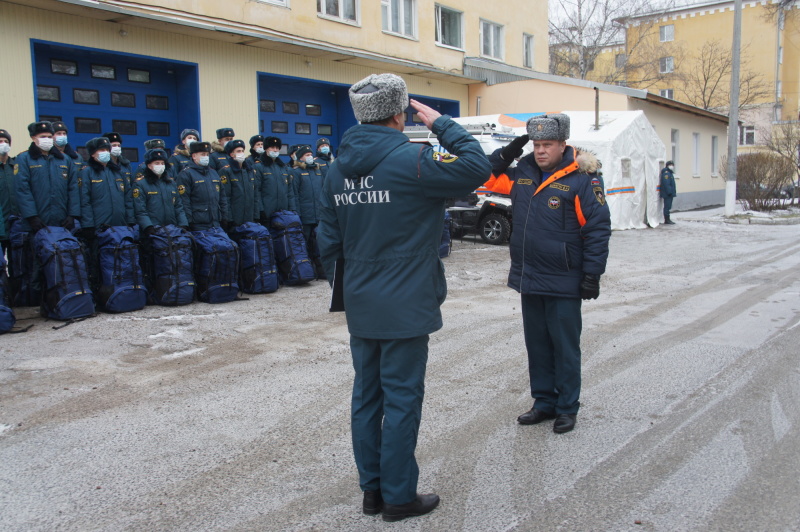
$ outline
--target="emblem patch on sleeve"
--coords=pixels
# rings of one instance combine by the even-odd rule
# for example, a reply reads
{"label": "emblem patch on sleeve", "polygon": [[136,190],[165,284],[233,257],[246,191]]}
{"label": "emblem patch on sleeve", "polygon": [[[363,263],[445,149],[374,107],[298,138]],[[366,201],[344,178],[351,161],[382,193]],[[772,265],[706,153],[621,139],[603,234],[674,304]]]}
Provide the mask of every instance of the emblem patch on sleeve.
{"label": "emblem patch on sleeve", "polygon": [[77,184],[80,189],[82,186],[82,178],[80,177],[78,177]]}
{"label": "emblem patch on sleeve", "polygon": [[224,184],[227,184],[228,180],[227,176],[224,176],[224,175],[220,177],[220,181]]}
{"label": "emblem patch on sleeve", "polygon": [[554,210],[560,208],[561,204],[561,200],[558,196],[554,196],[550,198],[549,197],[548,204],[549,208],[554,209]]}
{"label": "emblem patch on sleeve", "polygon": [[180,185],[177,187],[178,189],[179,194],[183,195],[185,192],[185,187],[184,185]]}
{"label": "emblem patch on sleeve", "polygon": [[591,181],[591,185],[594,187],[597,186],[601,186],[601,183],[599,178],[597,177],[592,177]]}
{"label": "emblem patch on sleeve", "polygon": [[135,187],[132,193],[133,198],[138,198],[140,194],[140,189],[136,188]]}
{"label": "emblem patch on sleeve", "polygon": [[593,188],[594,194],[598,201],[601,205],[605,205],[605,198],[601,187],[597,186]]}
{"label": "emblem patch on sleeve", "polygon": [[458,157],[449,153],[444,152],[434,151],[432,157],[435,162],[450,163],[456,161]]}

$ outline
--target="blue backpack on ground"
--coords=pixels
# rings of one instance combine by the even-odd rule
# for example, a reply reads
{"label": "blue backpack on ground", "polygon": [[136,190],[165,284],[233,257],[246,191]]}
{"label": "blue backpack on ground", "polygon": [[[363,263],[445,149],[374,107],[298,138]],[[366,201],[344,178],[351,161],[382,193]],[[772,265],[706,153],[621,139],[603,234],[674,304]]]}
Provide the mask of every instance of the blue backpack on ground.
{"label": "blue backpack on ground", "polygon": [[305,240],[303,236],[300,216],[290,211],[276,211],[270,218],[270,232],[272,236],[277,265],[282,284],[291,285],[297,285],[309,282],[315,278],[315,274],[313,266],[309,259]]}
{"label": "blue backpack on ground", "polygon": [[37,306],[41,303],[41,292],[33,290],[32,276],[34,261],[34,253],[30,233],[22,229],[22,219],[17,216],[10,216],[11,224],[9,234],[10,242],[8,271],[9,279],[11,305],[20,307]]}
{"label": "blue backpack on ground", "polygon": [[239,250],[237,245],[220,227],[211,229],[192,232],[195,243],[195,277],[197,286],[198,300],[210,303],[223,303],[232,301],[237,298],[239,290],[238,280],[239,268]]}
{"label": "blue backpack on ground", "polygon": [[146,305],[147,293],[140,264],[138,244],[133,230],[125,226],[112,226],[96,232],[99,261],[99,286],[97,290],[97,300],[106,312],[116,313],[133,311],[141,309]]}
{"label": "blue backpack on ground", "polygon": [[231,234],[232,238],[238,243],[240,252],[240,262],[239,285],[243,292],[254,294],[275,292],[279,287],[279,279],[276,266],[275,255],[271,236],[269,230],[259,223],[247,222],[234,228]]}
{"label": "blue backpack on ground", "polygon": [[60,320],[71,320],[93,315],[95,311],[93,296],[89,283],[83,247],[77,239],[70,231],[62,227],[48,226],[36,233],[33,240],[35,250],[41,264],[45,282],[45,288],[42,299],[42,314],[47,317]]}
{"label": "blue backpack on ground", "polygon": [[152,299],[156,304],[171,306],[185,305],[190,303],[194,300],[195,284],[193,272],[192,238],[186,231],[174,225],[155,226],[155,233],[149,236],[150,246],[152,253],[152,284],[150,291]]}
{"label": "blue backpack on ground", "polygon": [[443,229],[439,249],[439,257],[444,258],[450,255],[452,247],[451,228],[452,222],[450,213],[445,210]]}
{"label": "blue backpack on ground", "polygon": [[[8,278],[6,270],[6,264],[4,256],[0,252],[0,334],[10,331],[14,326],[16,322],[16,317],[10,305],[10,298]],[[1,219],[0,223],[3,223]]]}

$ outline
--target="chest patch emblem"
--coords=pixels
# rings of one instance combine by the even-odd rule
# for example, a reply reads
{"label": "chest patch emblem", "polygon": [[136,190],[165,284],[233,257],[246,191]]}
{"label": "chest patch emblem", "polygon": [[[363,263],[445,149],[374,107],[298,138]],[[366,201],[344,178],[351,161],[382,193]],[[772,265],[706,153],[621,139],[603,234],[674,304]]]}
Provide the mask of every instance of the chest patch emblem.
{"label": "chest patch emblem", "polygon": [[133,198],[138,198],[140,194],[140,189],[138,188],[134,188],[133,193],[132,191]]}
{"label": "chest patch emblem", "polygon": [[564,191],[568,191],[570,190],[570,186],[559,183],[552,183],[549,188],[553,188]]}
{"label": "chest patch emblem", "polygon": [[432,157],[435,162],[450,163],[457,161],[458,157],[449,153],[437,152],[439,151],[433,151]]}
{"label": "chest patch emblem", "polygon": [[516,182],[517,184],[522,185],[532,185],[533,183],[532,179],[518,179]]}
{"label": "chest patch emblem", "polygon": [[180,185],[177,187],[178,189],[179,194],[183,195],[185,192],[185,187],[184,185]]}
{"label": "chest patch emblem", "polygon": [[549,208],[554,209],[554,210],[560,208],[561,204],[561,200],[558,196],[554,196],[549,198],[548,203]]}
{"label": "chest patch emblem", "polygon": [[227,184],[228,180],[227,176],[221,176],[220,179],[221,183],[226,184]]}

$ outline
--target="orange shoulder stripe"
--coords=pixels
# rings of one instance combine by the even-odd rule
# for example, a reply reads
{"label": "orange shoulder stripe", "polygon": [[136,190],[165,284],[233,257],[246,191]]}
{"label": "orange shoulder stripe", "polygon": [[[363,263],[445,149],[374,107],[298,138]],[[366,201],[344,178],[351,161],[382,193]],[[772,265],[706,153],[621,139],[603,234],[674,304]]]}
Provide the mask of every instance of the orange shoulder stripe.
{"label": "orange shoulder stripe", "polygon": [[580,201],[580,197],[576,195],[575,198],[575,209],[578,220],[581,227],[583,227],[586,223],[586,219],[582,211]]}
{"label": "orange shoulder stripe", "polygon": [[573,163],[553,174],[545,181],[541,183],[534,194],[534,196],[540,192],[543,189],[558,179],[580,168],[577,162],[573,161]]}

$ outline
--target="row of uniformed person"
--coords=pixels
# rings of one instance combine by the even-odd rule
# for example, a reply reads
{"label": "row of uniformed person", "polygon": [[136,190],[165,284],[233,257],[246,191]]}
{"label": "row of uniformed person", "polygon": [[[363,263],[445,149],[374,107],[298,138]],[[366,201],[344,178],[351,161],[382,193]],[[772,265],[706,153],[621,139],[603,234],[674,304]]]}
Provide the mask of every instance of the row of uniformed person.
{"label": "row of uniformed person", "polygon": [[[15,158],[10,156],[11,134],[0,129],[0,218],[7,223],[0,224],[0,238],[5,252],[11,253],[8,238],[11,216],[20,216],[23,229],[35,232],[45,226],[60,225],[71,230],[80,219],[81,233],[93,255],[90,271],[93,280],[97,280],[95,231],[103,226],[138,224],[143,234],[152,233],[154,226],[172,224],[194,230],[222,227],[227,230],[248,220],[268,224],[271,213],[281,210],[292,210],[300,215],[307,240],[318,222],[318,199],[325,170],[332,159],[329,140],[319,139],[316,159],[307,145],[292,146],[293,168],[280,158],[281,140],[275,137],[252,136],[248,155],[244,141],[235,139],[232,128],[217,129],[217,141],[211,144],[200,141],[198,130],[186,129],[181,134],[181,142],[170,156],[164,149],[165,143],[160,139],[146,140],[144,161],[134,171],[131,162],[122,155],[122,136],[112,131],[85,144],[89,159],[85,163],[68,142],[66,126],[62,123],[36,122],[28,127],[32,142],[28,150]],[[41,289],[37,263],[34,274],[34,289]]]}

